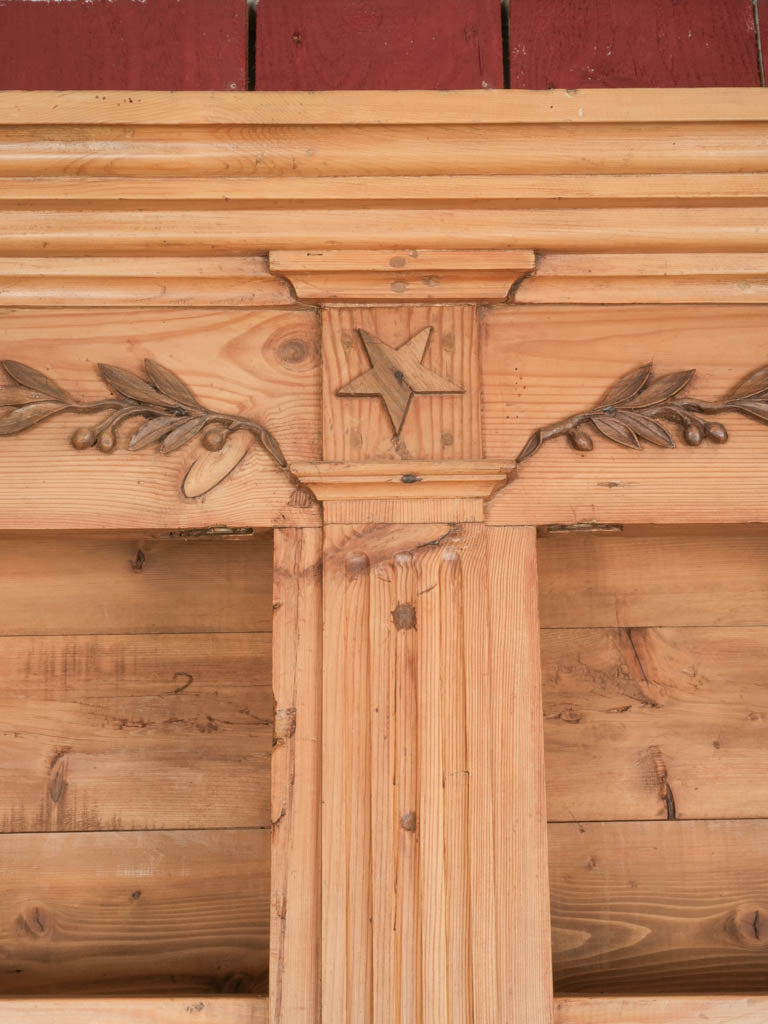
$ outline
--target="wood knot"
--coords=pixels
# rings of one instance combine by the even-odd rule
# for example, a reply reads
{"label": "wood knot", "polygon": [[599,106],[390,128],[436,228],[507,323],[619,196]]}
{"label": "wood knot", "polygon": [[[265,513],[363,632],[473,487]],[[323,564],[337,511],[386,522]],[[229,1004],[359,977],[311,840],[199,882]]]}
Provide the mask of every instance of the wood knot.
{"label": "wood knot", "polygon": [[402,829],[409,832],[415,832],[417,827],[417,816],[415,811],[410,811],[403,814],[400,819],[400,824]]}
{"label": "wood knot", "polygon": [[400,603],[392,612],[392,616],[393,622],[397,630],[405,630],[416,629],[417,623],[416,608],[411,604],[404,604]]}
{"label": "wood knot", "polygon": [[355,552],[348,555],[346,562],[346,566],[347,574],[351,577],[358,577],[366,573],[369,568],[369,561],[365,553],[359,552]]}
{"label": "wood knot", "polygon": [[22,910],[16,919],[16,929],[18,934],[37,940],[50,937],[53,931],[53,918],[51,913],[43,906],[39,904],[31,904]]}
{"label": "wood knot", "polygon": [[307,357],[307,345],[303,340],[296,338],[282,340],[277,348],[277,356],[280,361],[286,364],[295,364],[303,362]]}
{"label": "wood knot", "polygon": [[732,938],[741,946],[756,948],[763,948],[768,946],[768,911],[764,908],[749,904],[745,904],[736,908],[732,916],[727,922],[726,929]]}

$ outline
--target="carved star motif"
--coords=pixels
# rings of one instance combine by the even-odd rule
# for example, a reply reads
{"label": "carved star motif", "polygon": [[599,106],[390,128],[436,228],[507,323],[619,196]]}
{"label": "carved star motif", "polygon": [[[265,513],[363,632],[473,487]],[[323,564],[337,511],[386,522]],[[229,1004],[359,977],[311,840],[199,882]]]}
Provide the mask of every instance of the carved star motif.
{"label": "carved star motif", "polygon": [[464,389],[422,365],[433,328],[427,326],[398,348],[394,349],[363,329],[357,329],[372,366],[336,392],[338,396],[377,397],[382,399],[396,434],[400,434],[414,394],[423,395],[462,394]]}

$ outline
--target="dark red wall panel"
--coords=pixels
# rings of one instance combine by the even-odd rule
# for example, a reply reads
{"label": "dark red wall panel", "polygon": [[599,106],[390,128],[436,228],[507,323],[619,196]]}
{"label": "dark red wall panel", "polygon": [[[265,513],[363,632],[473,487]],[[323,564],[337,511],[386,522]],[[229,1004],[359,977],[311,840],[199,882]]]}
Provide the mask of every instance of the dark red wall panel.
{"label": "dark red wall panel", "polygon": [[266,90],[381,89],[460,89],[504,87],[500,0],[301,0],[261,0],[256,10],[256,88]]}
{"label": "dark red wall panel", "polygon": [[56,0],[47,3],[30,0],[0,0],[0,89],[151,89],[204,90],[245,89],[247,84],[247,0]]}
{"label": "dark red wall panel", "polygon": [[510,87],[532,89],[599,87],[684,87],[761,85],[752,0],[510,0],[509,36]]}

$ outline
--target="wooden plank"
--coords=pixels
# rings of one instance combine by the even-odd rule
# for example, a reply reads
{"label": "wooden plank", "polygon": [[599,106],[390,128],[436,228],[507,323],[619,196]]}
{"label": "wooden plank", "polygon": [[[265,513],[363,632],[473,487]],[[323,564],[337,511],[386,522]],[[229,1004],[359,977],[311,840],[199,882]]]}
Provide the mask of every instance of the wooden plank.
{"label": "wooden plank", "polygon": [[[478,384],[480,375],[476,309],[466,305],[405,307],[331,307],[323,309],[323,458],[332,462],[420,459],[466,460],[480,458],[482,449]],[[386,346],[383,351],[400,348],[426,329],[429,333],[421,365],[441,378],[433,389],[448,392],[426,398],[412,393],[404,426],[393,438],[393,421],[382,398],[359,397],[349,392],[341,397],[340,391],[373,366],[362,338],[361,329]],[[420,383],[413,370],[404,378],[415,387]],[[381,371],[384,383],[392,379],[386,369]]]}
{"label": "wooden plank", "polygon": [[[632,201],[647,205],[649,200],[718,205],[725,199],[764,200],[768,194],[768,175],[758,171],[694,173],[601,174],[598,170],[585,174],[494,174],[448,173],[385,175],[267,175],[256,166],[252,175],[235,176],[236,166],[228,176],[184,177],[185,198],[195,201],[204,200],[209,207],[222,207],[233,201],[252,203],[313,201],[358,203],[385,200],[429,200],[460,205],[470,196],[475,200],[503,200],[509,205],[552,206],[580,200],[615,205]],[[34,160],[50,172],[61,170],[66,176],[66,185],[57,176],[0,177],[0,200],[7,202],[58,200],[78,204],[95,200],[110,201],[169,200],[170,162],[160,153],[138,152],[134,145],[134,167],[144,158],[149,176],[110,175],[107,162],[78,152],[78,162],[102,176],[69,173],[66,160],[50,151],[45,158],[39,146]],[[482,260],[495,260],[499,270],[511,267],[510,259],[528,259],[527,252],[502,250],[480,253]],[[233,269],[233,283],[240,267],[259,265],[260,257],[211,261],[212,268]],[[355,270],[347,250],[316,253],[318,257],[344,263],[348,272]],[[575,257],[541,255],[539,267],[548,270],[555,264]],[[286,257],[294,253],[273,253],[272,265],[278,270]],[[612,259],[611,254],[589,254],[598,266]],[[179,260],[166,263],[172,276],[179,277]],[[458,263],[457,254],[445,249],[440,258]],[[195,165],[203,173],[209,166],[198,152]],[[265,292],[262,281],[257,280],[254,305]],[[408,252],[384,251],[382,257],[407,257]],[[104,266],[122,266],[118,260],[97,264],[100,277]],[[700,259],[702,254],[684,254],[666,259]],[[765,265],[763,254],[751,254],[746,258],[760,261],[761,273]],[[189,257],[188,266],[207,265],[209,261]],[[614,257],[618,265],[625,259],[641,262],[634,255]],[[464,270],[475,253],[464,254]],[[231,146],[242,152],[245,148],[232,139]],[[126,263],[143,270],[143,261]],[[720,264],[710,256],[708,269]],[[384,258],[381,266],[366,269],[388,269]],[[298,163],[308,155],[297,152]],[[151,265],[162,267],[160,256]],[[130,150],[126,139],[120,150]],[[13,145],[6,135],[8,149]],[[18,166],[24,170],[18,153]],[[424,254],[418,253],[419,265]]]}
{"label": "wooden plank", "polygon": [[763,678],[768,646],[768,631],[765,627],[664,628],[543,630],[541,634],[547,774],[547,805],[550,821],[655,819],[768,818],[768,788],[762,775],[754,770],[768,744],[768,701]]}
{"label": "wooden plank", "polygon": [[[482,190],[478,197],[466,189],[460,196],[480,210],[473,199],[492,198],[485,190],[497,188],[499,199],[540,201],[571,198],[646,201],[655,200],[710,199],[708,174],[720,175],[738,175],[745,189],[768,169],[761,117],[749,119],[745,110],[740,122],[710,120],[682,124],[661,120],[645,123],[617,118],[615,123],[531,123],[513,120],[496,124],[468,123],[410,124],[398,119],[371,124],[261,124],[250,116],[243,125],[136,124],[52,125],[16,125],[1,118],[0,172],[9,209],[25,197],[12,191],[29,189],[28,200],[60,200],[63,210],[88,211],[90,179],[101,179],[111,190],[102,199],[123,200],[130,211],[138,207],[152,213],[141,200],[151,198],[177,208],[182,201],[198,197],[225,209],[234,199],[257,208],[264,200],[337,199],[375,204],[379,179],[385,178],[382,200],[414,199],[415,177],[468,175]],[[510,185],[510,168],[529,183],[518,196]],[[213,193],[211,178],[216,188],[240,188],[227,203],[227,192]],[[416,197],[421,199],[434,183],[421,181]],[[456,183],[448,190],[443,182],[443,196],[456,200]],[[59,193],[52,195],[50,178],[61,177]],[[596,181],[597,195],[590,194],[589,177],[602,175]],[[141,180],[148,180],[152,195],[141,195]],[[372,178],[368,194],[358,178]],[[402,176],[402,194],[391,179]],[[201,180],[208,181],[207,193],[199,194]],[[551,176],[569,174],[558,186]],[[402,249],[396,241],[377,248]],[[541,190],[532,176],[545,175]],[[495,248],[515,249],[514,241]],[[743,197],[762,199],[760,192]],[[486,179],[501,176],[496,184]]]}
{"label": "wooden plank", "polygon": [[378,247],[439,248],[542,248],[557,251],[611,250],[649,252],[703,249],[714,252],[763,251],[768,245],[768,224],[750,206],[713,208],[707,206],[562,209],[495,209],[480,216],[471,202],[465,208],[443,207],[416,209],[366,205],[361,208],[236,210],[107,210],[95,221],[82,211],[27,209],[3,211],[0,256],[36,257],[48,252],[56,256],[156,255],[161,252],[183,255],[247,255],[254,251],[305,246],[312,248]]}
{"label": "wooden plank", "polygon": [[710,995],[695,997],[664,996],[660,997],[572,998],[556,999],[554,1006],[555,1024],[615,1024],[620,1021],[624,1024],[699,1024],[704,1020],[709,1024],[762,1024],[768,1013],[768,999],[757,996],[735,997],[719,997]]}
{"label": "wooden plank", "polygon": [[614,254],[561,254],[543,255],[537,262],[536,272],[521,283],[514,296],[516,303],[675,303],[765,303],[768,298],[768,263],[762,254],[754,253],[719,255],[704,253],[635,254],[618,253]]}
{"label": "wooden plank", "polygon": [[0,534],[0,636],[66,635],[269,631],[271,627],[271,545],[269,533],[237,541],[202,539],[190,541],[147,536],[103,537],[80,534],[56,535],[42,533],[35,535]]}
{"label": "wooden plank", "polygon": [[[320,386],[316,318],[313,312],[231,310],[83,310],[0,310],[0,357],[14,358],[48,372],[80,399],[97,400],[110,393],[96,371],[96,363],[109,363],[140,373],[144,359],[150,357],[177,372],[209,408],[256,417],[276,436],[291,458],[319,455]],[[71,433],[85,418],[67,413],[0,443],[0,473],[6,485],[0,490],[0,528],[57,529],[186,528],[220,525],[249,527],[318,521],[320,510],[296,505],[295,486],[255,443],[224,481],[199,499],[185,498],[181,491],[182,480],[203,451],[197,440],[162,459],[153,446],[138,452],[127,451],[125,438],[107,460],[99,450],[74,451],[70,443]]]}
{"label": "wooden plank", "polygon": [[[632,306],[608,307],[495,307],[487,313],[481,333],[481,351],[485,453],[490,458],[514,457],[534,430],[572,414],[593,408],[607,387],[628,371],[652,360],[657,374],[699,367],[689,392],[706,399],[719,399],[765,362],[765,331],[768,320],[764,306]],[[708,442],[689,448],[673,425],[677,446],[675,450],[647,445],[639,453],[597,438],[593,451],[576,453],[563,437],[552,441],[519,469],[518,477],[489,504],[489,523],[633,523],[760,522],[766,520],[768,475],[764,455],[766,427],[743,416],[722,417],[732,438],[726,447]]]}
{"label": "wooden plank", "polygon": [[650,528],[626,527],[622,532],[602,535],[567,531],[543,536],[539,545],[541,623],[544,627],[737,626],[768,625],[768,592],[764,569],[768,540],[768,534],[762,526],[701,527],[697,528],[667,527]]}
{"label": "wooden plank", "polygon": [[491,720],[494,724],[494,742],[490,775],[498,778],[494,804],[496,838],[494,851],[497,876],[496,918],[501,941],[498,952],[506,1012],[499,1020],[539,1021],[544,1024],[552,1019],[552,959],[549,912],[544,755],[535,533],[530,529],[491,529],[487,531],[490,586],[492,707]]}
{"label": "wooden plank", "polygon": [[203,831],[0,836],[0,893],[5,911],[0,927],[5,967],[0,988],[3,995],[188,995],[198,999],[210,992],[265,992],[268,950],[269,833],[265,830],[224,830]]}
{"label": "wooden plank", "polygon": [[59,1024],[92,1024],[96,1019],[101,1024],[187,1024],[192,1013],[195,1021],[201,1024],[268,1024],[268,1001],[266,997],[244,996],[207,996],[203,998],[187,997],[146,997],[66,999],[0,999],[0,1013],[5,1024],[47,1024],[53,1019]]}
{"label": "wooden plank", "polygon": [[322,7],[304,4],[299,0],[262,0],[257,11],[255,69],[256,90],[293,90],[410,89],[426,90],[504,88],[500,10],[495,0],[446,0],[438,6],[413,4],[406,0],[362,4],[349,0],[327,0]]}
{"label": "wooden plank", "polygon": [[739,995],[764,992],[767,951],[763,924],[767,897],[764,856],[768,821],[695,822],[568,823],[549,826],[555,990],[558,995],[625,994],[629,987],[635,995],[681,994],[700,995],[702,991]]}
{"label": "wooden plank", "polygon": [[184,306],[269,306],[294,304],[290,287],[270,274],[264,257],[197,259],[193,257],[170,259],[161,256],[142,260],[127,258],[88,259],[84,258],[53,258],[0,260],[0,305],[21,306]]}
{"label": "wooden plank", "polygon": [[[273,713],[270,683],[270,635],[209,633],[141,636],[88,636],[0,637],[0,713],[3,741],[0,745],[0,832],[15,832],[244,827],[269,827],[269,766]],[[32,580],[42,590],[46,581],[38,573]]]}
{"label": "wooden plank", "polygon": [[40,6],[29,3],[9,4],[3,14],[3,32],[0,38],[0,89],[44,90],[49,89],[89,90],[246,89],[247,9],[244,3],[228,0],[213,7],[197,0],[178,0],[174,3],[136,3],[129,0],[113,0],[108,4],[79,1]]}
{"label": "wooden plank", "polygon": [[270,934],[270,1021],[274,1024],[313,1024],[320,1019],[321,912],[320,817],[321,810],[322,598],[321,570],[322,552],[322,530],[277,529],[274,533],[274,673],[275,729],[271,773],[271,816],[272,824]]}
{"label": "wooden plank", "polygon": [[534,537],[531,530],[486,532],[481,524],[458,527],[435,525],[326,527],[324,577],[323,830],[323,1012],[333,1020],[391,1022],[393,1006],[405,1021],[466,1020],[469,1014],[492,1024],[511,1019],[550,1020],[551,999],[535,580]]}
{"label": "wooden plank", "polygon": [[616,0],[599,3],[556,0],[548,5],[546,19],[542,19],[535,7],[520,4],[509,19],[509,49],[510,83],[514,88],[539,89],[580,89],[586,87],[624,87],[757,86],[761,83],[752,0],[729,0],[725,3],[678,0],[674,4],[660,3],[631,6]]}
{"label": "wooden plank", "polygon": [[553,123],[678,122],[768,120],[768,100],[761,88],[697,88],[666,90],[650,88],[569,90],[537,92],[526,89],[448,91],[372,91],[263,92],[254,94],[189,92],[112,91],[91,93],[87,91],[7,91],[2,97],[0,121],[25,125],[162,124],[206,125],[217,124],[424,124]]}

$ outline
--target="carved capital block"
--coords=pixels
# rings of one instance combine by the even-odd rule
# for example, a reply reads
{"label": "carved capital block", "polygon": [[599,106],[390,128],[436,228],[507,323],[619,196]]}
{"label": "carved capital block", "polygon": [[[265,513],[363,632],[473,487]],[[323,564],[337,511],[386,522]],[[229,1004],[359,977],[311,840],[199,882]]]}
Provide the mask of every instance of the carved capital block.
{"label": "carved capital block", "polygon": [[376,307],[333,307],[323,310],[323,449],[326,462],[346,462],[412,459],[444,460],[475,459],[482,457],[479,381],[479,357],[475,306],[452,306]]}

